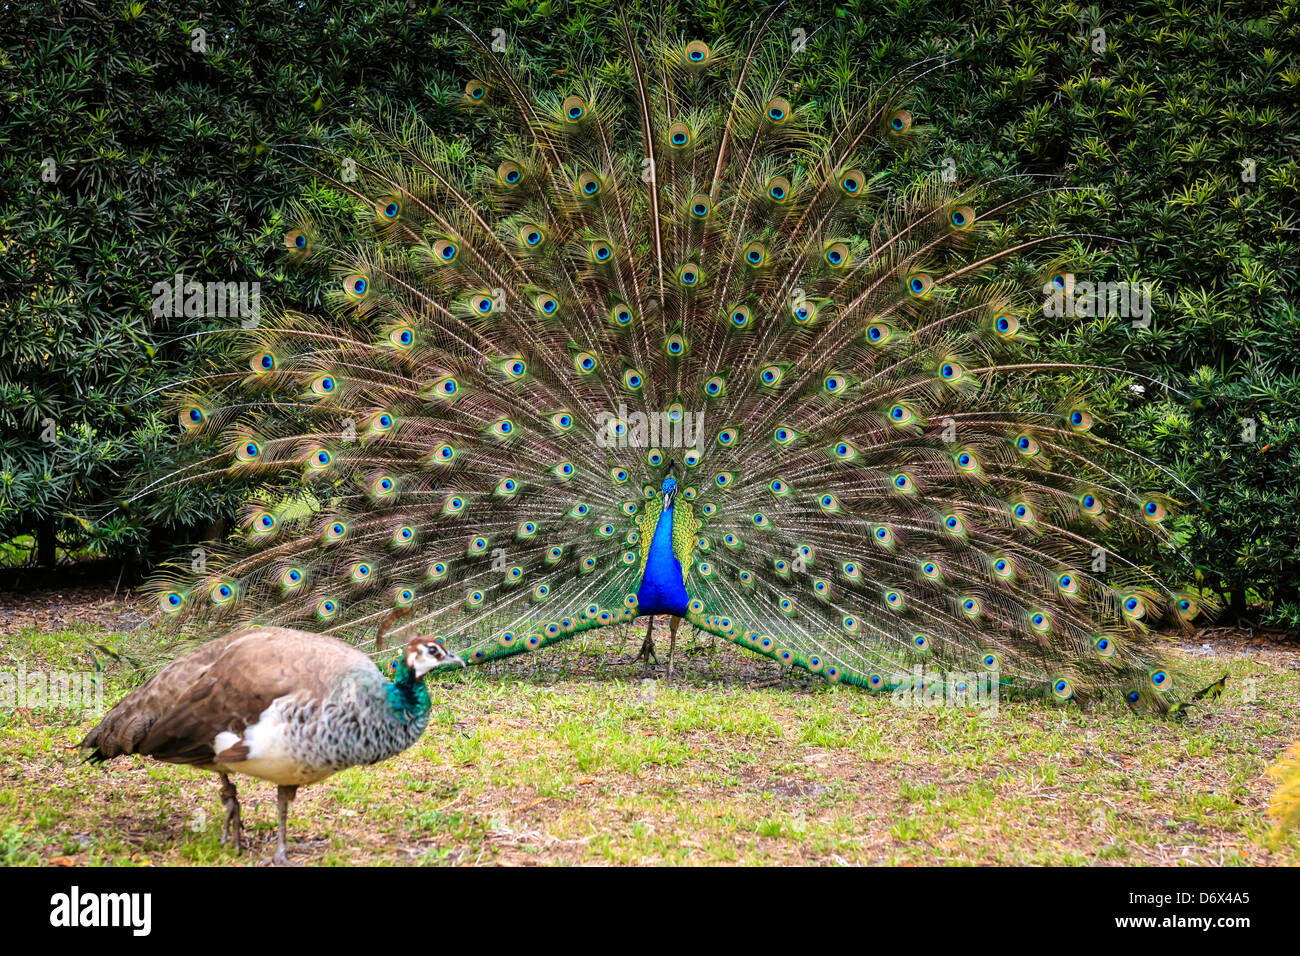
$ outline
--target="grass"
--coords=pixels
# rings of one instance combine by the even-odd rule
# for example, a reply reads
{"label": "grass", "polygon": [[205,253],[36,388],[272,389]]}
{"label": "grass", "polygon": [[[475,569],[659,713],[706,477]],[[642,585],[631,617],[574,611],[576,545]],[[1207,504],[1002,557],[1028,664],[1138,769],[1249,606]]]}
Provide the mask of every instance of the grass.
{"label": "grass", "polygon": [[[1130,714],[1121,704],[1088,709],[1003,701],[996,715],[981,717],[955,708],[905,709],[858,691],[780,674],[773,664],[729,647],[687,649],[675,685],[640,678],[639,667],[615,664],[618,639],[595,638],[431,684],[435,709],[426,736],[408,752],[377,766],[351,769],[300,792],[290,815],[291,856],[310,864],[996,864],[1297,864],[1300,836],[1271,844],[1266,769],[1293,737],[1300,698],[1300,657],[1293,652],[1188,656],[1187,669],[1200,681],[1230,673],[1228,692],[1181,722]],[[97,768],[81,762],[74,745],[94,722],[93,715],[71,709],[0,710],[0,865],[249,865],[268,859],[274,844],[274,787],[238,777],[250,851],[238,857],[218,844],[220,816],[216,778],[200,771],[124,757]],[[84,626],[54,633],[26,626],[0,646],[0,669],[102,669],[106,706],[143,679],[136,664],[157,653],[148,630],[120,633]]]}

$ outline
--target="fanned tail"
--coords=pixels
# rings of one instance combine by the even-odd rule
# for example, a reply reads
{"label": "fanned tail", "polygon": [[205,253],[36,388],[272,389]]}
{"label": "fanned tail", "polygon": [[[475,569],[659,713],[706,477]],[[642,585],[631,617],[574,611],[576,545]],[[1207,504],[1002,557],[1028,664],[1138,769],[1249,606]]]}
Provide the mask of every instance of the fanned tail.
{"label": "fanned tail", "polygon": [[989,186],[946,184],[932,177],[897,186],[878,171],[919,133],[904,98],[907,80],[943,64],[928,61],[868,97],[799,98],[789,43],[760,29],[749,48],[640,33],[620,17],[628,54],[618,63],[574,72],[562,91],[532,91],[470,30],[474,66],[459,99],[502,130],[496,155],[483,158],[406,117],[357,124],[356,181],[333,174],[329,157],[302,159],[316,178],[357,211],[360,242],[299,210],[284,239],[289,257],[329,273],[329,318],[285,312],[248,333],[248,366],[192,384],[176,408],[191,457],[166,483],[247,482],[253,489],[234,540],[201,571],[181,570],[159,583],[158,602],[167,614],[315,627],[355,637],[405,611],[404,625],[439,634],[469,664],[502,658],[634,617],[668,462],[679,466],[674,549],[685,573],[692,625],[831,680],[889,692],[935,670],[994,674],[1006,687],[1065,701],[1117,688],[1133,703],[1167,711],[1180,696],[1147,635],[1152,620],[1194,618],[1203,607],[1096,542],[1103,528],[1123,539],[1160,532],[1174,501],[1125,482],[1122,472],[1165,484],[1160,470],[1105,439],[1086,396],[1070,389],[1074,369],[1032,361],[1032,317],[1046,289],[1065,291],[1072,280],[1052,252],[1072,237],[1023,235],[1010,216],[1019,203],[1050,199],[1053,189],[1004,201]]}

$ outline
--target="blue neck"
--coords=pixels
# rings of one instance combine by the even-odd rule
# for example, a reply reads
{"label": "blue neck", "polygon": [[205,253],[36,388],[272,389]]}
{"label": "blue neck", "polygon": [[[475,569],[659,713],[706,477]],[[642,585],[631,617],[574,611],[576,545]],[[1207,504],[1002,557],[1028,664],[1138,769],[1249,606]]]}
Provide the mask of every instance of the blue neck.
{"label": "blue neck", "polygon": [[422,716],[430,710],[431,702],[426,686],[405,663],[404,657],[393,662],[394,678],[387,688],[388,704],[399,717],[407,718]]}
{"label": "blue neck", "polygon": [[685,588],[683,570],[673,550],[673,509],[671,505],[662,511],[656,525],[648,555],[646,567],[638,593],[638,613],[643,615],[670,614],[682,617],[687,614],[690,599]]}

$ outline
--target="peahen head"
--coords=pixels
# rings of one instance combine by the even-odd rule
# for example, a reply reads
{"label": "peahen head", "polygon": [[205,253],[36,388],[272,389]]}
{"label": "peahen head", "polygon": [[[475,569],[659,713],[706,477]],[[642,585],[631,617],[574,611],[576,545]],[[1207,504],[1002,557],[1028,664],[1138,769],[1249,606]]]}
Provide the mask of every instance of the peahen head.
{"label": "peahen head", "polygon": [[403,657],[405,667],[417,680],[436,668],[451,665],[466,666],[464,661],[447,651],[440,639],[428,636],[418,636],[406,644]]}

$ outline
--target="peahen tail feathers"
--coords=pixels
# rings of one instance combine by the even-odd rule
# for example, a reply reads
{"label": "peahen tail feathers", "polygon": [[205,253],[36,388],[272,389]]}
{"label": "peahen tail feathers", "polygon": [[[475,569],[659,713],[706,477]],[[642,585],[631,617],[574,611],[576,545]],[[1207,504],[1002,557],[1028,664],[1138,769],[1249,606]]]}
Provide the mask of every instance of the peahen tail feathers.
{"label": "peahen tail feathers", "polygon": [[[868,96],[803,98],[792,85],[790,43],[761,29],[747,48],[691,41],[623,26],[627,55],[598,69],[575,70],[562,92],[535,91],[471,31],[474,71],[457,97],[496,144],[489,156],[406,118],[357,125],[354,168],[311,152],[302,160],[333,198],[357,210],[356,223],[317,221],[303,211],[284,238],[291,259],[327,271],[328,316],[284,312],[246,333],[246,364],[190,385],[176,409],[191,459],[164,483],[246,482],[252,490],[236,537],[200,574],[180,569],[159,583],[158,602],[169,615],[314,627],[355,638],[406,608],[404,625],[435,633],[471,664],[536,650],[584,631],[636,618],[642,585],[679,569],[689,603],[679,611],[697,628],[834,681],[890,692],[923,668],[997,675],[1005,685],[1063,700],[1118,690],[1133,704],[1167,711],[1179,694],[1147,635],[1152,620],[1196,616],[1199,604],[1095,542],[1101,529],[1159,535],[1173,502],[1127,484],[1113,463],[1127,455],[1153,481],[1160,471],[1102,438],[1086,395],[1061,390],[1070,369],[1034,361],[1031,329],[1044,284],[1067,285],[1060,237],[1023,235],[1006,216],[1019,201],[923,175],[901,184],[877,172],[918,133],[905,89],[931,62]],[[652,557],[652,542],[669,507],[671,544]]]}

